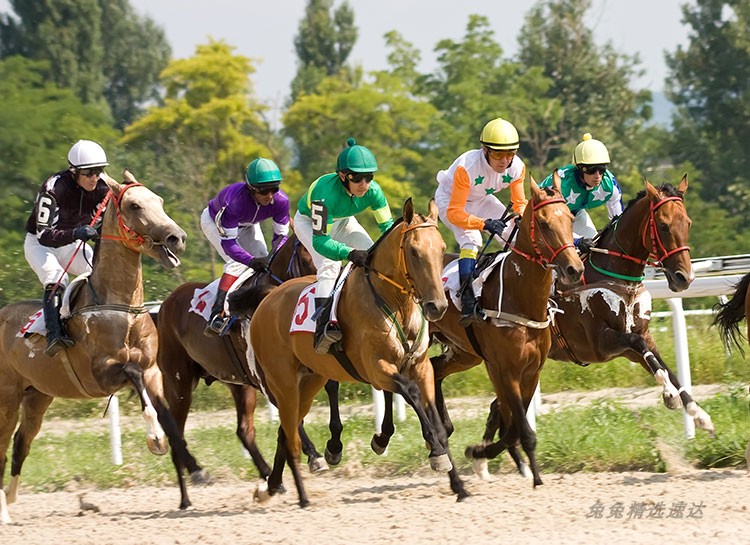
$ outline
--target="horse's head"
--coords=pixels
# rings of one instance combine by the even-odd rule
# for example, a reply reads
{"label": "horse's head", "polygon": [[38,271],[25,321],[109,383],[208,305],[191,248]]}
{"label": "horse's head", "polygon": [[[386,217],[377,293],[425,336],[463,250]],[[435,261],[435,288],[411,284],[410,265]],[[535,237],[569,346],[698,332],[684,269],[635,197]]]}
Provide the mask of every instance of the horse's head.
{"label": "horse's head", "polygon": [[447,310],[448,303],[442,284],[443,256],[446,246],[438,227],[438,210],[434,200],[430,200],[428,217],[415,212],[411,197],[403,205],[402,220],[395,223],[392,228],[379,239],[373,247],[368,268],[388,286],[395,287],[403,294],[409,295],[420,302],[426,318],[431,321],[439,320]]}
{"label": "horse's head", "polygon": [[553,174],[553,188],[540,188],[532,177],[530,181],[531,197],[523,217],[516,245],[513,250],[530,260],[538,263],[543,266],[557,268],[558,278],[563,284],[572,285],[580,283],[584,267],[574,246],[572,225],[574,220],[560,191],[560,178],[556,170]]}
{"label": "horse's head", "polygon": [[177,255],[185,251],[186,233],[164,212],[163,199],[138,182],[129,171],[125,169],[124,174],[125,183],[121,184],[108,177],[107,182],[112,192],[112,200],[117,213],[108,217],[114,218],[109,225],[105,222],[102,238],[118,239],[127,247],[134,251],[143,253],[162,262],[165,267],[172,268],[179,266],[180,261]]}
{"label": "horse's head", "polygon": [[688,186],[687,174],[684,174],[676,191],[670,184],[665,184],[657,189],[646,179],[646,191],[650,204],[650,210],[648,226],[643,233],[643,242],[645,247],[650,249],[650,253],[656,264],[662,268],[667,280],[670,290],[677,292],[687,289],[694,279],[688,242],[689,233],[691,222],[684,205],[683,196]]}

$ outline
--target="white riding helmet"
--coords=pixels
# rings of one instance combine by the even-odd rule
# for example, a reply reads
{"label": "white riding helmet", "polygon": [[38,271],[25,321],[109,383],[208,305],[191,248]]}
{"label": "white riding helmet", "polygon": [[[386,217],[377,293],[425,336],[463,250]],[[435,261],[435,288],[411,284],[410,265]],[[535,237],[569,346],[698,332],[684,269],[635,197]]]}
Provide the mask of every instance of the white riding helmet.
{"label": "white riding helmet", "polygon": [[96,167],[104,167],[109,165],[106,155],[103,149],[98,143],[88,140],[80,140],[71,147],[67,157],[70,166],[78,169],[82,169]]}

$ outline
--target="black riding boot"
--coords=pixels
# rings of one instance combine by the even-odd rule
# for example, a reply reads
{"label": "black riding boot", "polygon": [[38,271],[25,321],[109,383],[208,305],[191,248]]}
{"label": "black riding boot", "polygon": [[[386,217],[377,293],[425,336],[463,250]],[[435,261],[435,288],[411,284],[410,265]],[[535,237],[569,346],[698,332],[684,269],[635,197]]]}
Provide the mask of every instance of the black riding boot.
{"label": "black riding boot", "polygon": [[64,288],[60,287],[53,291],[53,287],[45,287],[43,305],[43,311],[47,332],[47,346],[44,352],[47,356],[51,357],[58,353],[60,350],[74,346],[75,341],[66,335],[63,328],[60,316],[60,310]]}
{"label": "black riding boot", "polygon": [[221,334],[227,322],[228,317],[223,315],[225,301],[227,294],[227,290],[218,290],[216,298],[211,310],[211,316],[204,330],[204,334],[208,336],[212,336]]}
{"label": "black riding boot", "polygon": [[471,281],[471,276],[459,275],[460,285],[464,287],[461,296],[461,314],[458,323],[463,327],[467,327],[472,323],[482,321],[484,317],[474,293]]}
{"label": "black riding boot", "polygon": [[342,333],[337,324],[330,323],[331,305],[331,297],[319,298],[315,298],[316,309],[313,317],[316,321],[316,329],[314,337],[314,349],[317,354],[327,354],[331,346],[342,339]]}

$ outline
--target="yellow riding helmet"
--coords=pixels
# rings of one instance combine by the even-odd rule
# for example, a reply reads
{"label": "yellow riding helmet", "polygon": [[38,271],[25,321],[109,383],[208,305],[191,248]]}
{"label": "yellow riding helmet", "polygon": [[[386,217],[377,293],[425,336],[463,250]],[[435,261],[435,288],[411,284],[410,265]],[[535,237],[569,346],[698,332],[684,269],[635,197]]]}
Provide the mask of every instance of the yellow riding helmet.
{"label": "yellow riding helmet", "polygon": [[585,133],[582,140],[575,148],[572,157],[572,163],[575,165],[605,165],[611,162],[608,150],[604,144],[600,141],[592,138],[591,133]]}
{"label": "yellow riding helmet", "polygon": [[519,136],[515,127],[509,122],[502,118],[496,118],[486,124],[483,129],[480,135],[480,142],[485,146],[494,150],[508,150],[510,151],[519,149]]}

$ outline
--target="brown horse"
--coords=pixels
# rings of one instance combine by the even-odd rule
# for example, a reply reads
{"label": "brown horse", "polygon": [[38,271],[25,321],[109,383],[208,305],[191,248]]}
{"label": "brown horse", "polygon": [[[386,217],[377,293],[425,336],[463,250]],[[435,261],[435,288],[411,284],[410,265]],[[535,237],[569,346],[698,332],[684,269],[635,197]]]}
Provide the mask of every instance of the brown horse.
{"label": "brown horse", "polygon": [[435,405],[433,372],[427,352],[429,343],[426,320],[437,320],[444,314],[448,305],[442,286],[441,275],[445,244],[437,227],[437,206],[431,200],[428,217],[416,213],[409,198],[403,208],[403,217],[372,246],[366,267],[353,269],[344,283],[336,313],[344,336],[340,352],[320,355],[313,350],[313,333],[289,333],[292,321],[301,319],[308,309],[296,310],[300,294],[315,280],[311,277],[290,280],[270,293],[259,305],[250,324],[250,337],[256,372],[261,378],[264,390],[279,409],[280,425],[274,468],[267,482],[262,484],[256,494],[262,499],[281,490],[284,465],[288,463],[293,475],[302,508],[309,504],[298,467],[300,444],[298,427],[309,410],[314,396],[328,380],[366,382],[381,390],[400,393],[414,409],[421,423],[423,436],[430,448],[430,458],[433,469],[448,471],[452,489],[460,500],[468,496],[450,458],[447,437]]}
{"label": "brown horse", "polygon": [[[716,306],[717,313],[714,320],[713,324],[718,326],[723,342],[728,350],[735,346],[744,357],[744,350],[741,341],[742,335],[739,329],[739,322],[750,317],[750,273],[744,275],[736,285],[734,294],[727,302]],[[750,320],[747,320],[747,331],[746,342],[750,337]]]}
{"label": "brown horse", "polygon": [[[245,335],[248,325],[248,320],[236,320],[226,335],[207,337],[202,334],[206,321],[196,313],[188,312],[195,290],[206,287],[205,283],[192,282],[179,286],[161,304],[158,315],[159,348],[157,361],[163,375],[164,391],[179,430],[183,434],[195,387],[202,378],[208,383],[219,381],[226,385],[231,393],[236,407],[237,423],[236,434],[251,457],[262,477],[266,479],[272,470],[261,454],[255,442],[254,414],[257,401],[257,384],[251,376],[246,357],[247,350]],[[272,254],[267,270],[257,272],[235,292],[240,298],[255,297],[258,301],[279,284],[291,278],[315,273],[315,268],[309,253],[293,234],[287,241]],[[179,459],[173,456],[181,494],[180,510],[191,506],[182,472],[187,469],[193,483],[205,483],[210,479],[197,463],[191,467],[182,466]],[[311,471],[326,469],[322,458],[310,441],[305,439],[305,452],[309,455]]]}
{"label": "brown horse", "polygon": [[458,324],[460,312],[452,305],[443,318],[430,325],[434,338],[445,345],[446,351],[432,359],[437,385],[438,403],[446,429],[452,430],[440,386],[443,379],[453,373],[473,367],[484,361],[497,397],[503,401],[500,409],[506,432],[495,444],[469,447],[465,454],[471,458],[493,457],[519,441],[528,456],[536,487],[542,483],[535,457],[536,435],[526,419],[526,412],[539,380],[539,376],[551,344],[549,328],[548,300],[552,279],[552,270],[556,268],[559,281],[572,285],[580,282],[583,265],[573,245],[573,217],[561,196],[559,176],[555,173],[553,188],[540,189],[532,178],[530,183],[531,197],[521,221],[516,241],[503,263],[492,271],[485,282],[481,298],[483,308],[489,319],[465,328]]}
{"label": "brown horse", "polygon": [[[642,283],[645,265],[652,263],[662,269],[671,290],[677,292],[685,290],[694,278],[690,257],[688,238],[691,221],[684,206],[683,197],[688,185],[686,174],[677,188],[667,183],[657,189],[646,180],[644,189],[628,205],[622,214],[607,225],[597,238],[596,245],[586,259],[583,285],[569,290],[556,290],[553,300],[561,311],[552,325],[553,341],[549,356],[553,360],[574,362],[580,365],[610,361],[617,357],[624,357],[643,366],[663,386],[663,399],[666,406],[673,409],[682,405],[698,426],[713,433],[711,418],[680,385],[677,378],[665,364],[648,329],[650,317],[651,299]],[[491,406],[484,438],[485,442],[491,442],[496,431],[503,433],[496,400]],[[517,451],[512,447],[508,450],[523,474],[524,468]],[[476,471],[486,477],[486,463],[475,464]]]}
{"label": "brown horse", "polygon": [[93,270],[85,286],[78,291],[71,303],[71,316],[67,322],[67,332],[77,343],[51,358],[44,355],[46,340],[37,334],[26,338],[18,332],[41,306],[40,300],[11,304],[0,310],[0,481],[0,522],[10,522],[2,484],[11,434],[20,420],[14,439],[10,486],[7,493],[7,502],[16,500],[22,465],[29,452],[31,442],[40,430],[44,414],[55,397],[80,399],[109,396],[129,384],[140,398],[143,417],[147,424],[147,441],[150,450],[158,455],[166,453],[165,430],[173,450],[188,464],[189,455],[178,434],[163,397],[161,374],[156,364],[157,331],[144,306],[141,258],[144,254],[159,260],[169,269],[180,265],[176,255],[184,251],[186,234],[163,210],[163,200],[136,180],[126,170],[124,186],[109,178],[110,199],[103,215],[102,234],[96,249]]}

